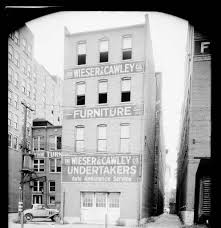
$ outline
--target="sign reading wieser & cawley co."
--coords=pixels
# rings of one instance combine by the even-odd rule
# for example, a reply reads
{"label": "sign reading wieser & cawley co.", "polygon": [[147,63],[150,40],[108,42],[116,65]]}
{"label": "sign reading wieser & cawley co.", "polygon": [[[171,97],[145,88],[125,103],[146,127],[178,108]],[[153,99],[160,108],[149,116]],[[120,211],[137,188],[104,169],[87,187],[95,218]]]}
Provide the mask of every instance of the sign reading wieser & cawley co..
{"label": "sign reading wieser & cawley co.", "polygon": [[112,64],[105,64],[93,66],[89,66],[83,67],[74,68],[66,70],[65,75],[65,79],[82,78],[88,77],[103,76],[107,76],[132,73],[137,73],[144,72],[144,62],[142,61],[137,61],[135,62],[128,62]]}
{"label": "sign reading wieser & cawley co.", "polygon": [[62,182],[135,182],[139,181],[140,163],[140,155],[136,154],[132,155],[124,155],[89,155],[81,156],[77,155],[63,156],[62,163]]}

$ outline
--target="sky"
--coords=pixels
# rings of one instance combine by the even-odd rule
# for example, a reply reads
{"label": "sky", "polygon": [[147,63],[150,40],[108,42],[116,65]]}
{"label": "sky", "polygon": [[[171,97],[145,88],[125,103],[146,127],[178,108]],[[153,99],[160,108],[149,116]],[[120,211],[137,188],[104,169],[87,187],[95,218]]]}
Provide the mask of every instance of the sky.
{"label": "sky", "polygon": [[181,108],[183,100],[184,88],[183,89],[184,79],[184,71],[187,30],[188,22],[180,18],[170,15],[158,12],[150,12],[138,11],[130,12],[124,11],[120,12],[112,11],[68,11],[50,14],[33,20],[26,23],[34,35],[34,58],[40,63],[52,74],[63,78],[64,54],[64,26],[66,26],[71,33],[75,33],[89,31],[126,26],[145,23],[145,19],[144,15],[148,13],[155,65],[155,70],[162,73],[162,107],[163,125],[165,141],[165,147],[169,150],[165,160],[171,168],[172,176],[170,180],[170,185],[173,189],[176,185],[175,173],[178,145]]}

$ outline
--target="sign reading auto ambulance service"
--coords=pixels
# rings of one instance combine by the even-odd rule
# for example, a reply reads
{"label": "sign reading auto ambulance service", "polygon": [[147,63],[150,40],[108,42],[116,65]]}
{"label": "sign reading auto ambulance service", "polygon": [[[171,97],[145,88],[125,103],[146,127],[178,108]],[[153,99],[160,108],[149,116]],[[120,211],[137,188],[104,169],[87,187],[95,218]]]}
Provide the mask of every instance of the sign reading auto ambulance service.
{"label": "sign reading auto ambulance service", "polygon": [[117,106],[97,107],[90,108],[74,109],[68,109],[64,110],[64,119],[81,119],[100,118],[119,117],[143,115],[144,105],[142,104],[140,105],[129,105]]}
{"label": "sign reading auto ambulance service", "polygon": [[62,182],[135,182],[139,181],[140,161],[140,157],[137,153],[136,155],[96,155],[88,156],[90,155],[83,156],[75,155],[67,156],[63,156],[62,163]]}
{"label": "sign reading auto ambulance service", "polygon": [[88,77],[103,76],[107,76],[132,73],[137,73],[144,72],[144,62],[142,61],[137,61],[135,62],[129,62],[113,64],[105,64],[100,65],[83,67],[75,68],[71,69],[66,71],[65,78],[65,79],[82,78]]}

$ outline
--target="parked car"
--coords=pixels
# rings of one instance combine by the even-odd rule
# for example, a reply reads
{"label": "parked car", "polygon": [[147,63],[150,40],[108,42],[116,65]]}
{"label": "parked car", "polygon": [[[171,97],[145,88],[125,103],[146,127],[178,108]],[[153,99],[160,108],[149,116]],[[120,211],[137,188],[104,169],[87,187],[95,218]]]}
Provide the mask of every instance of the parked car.
{"label": "parked car", "polygon": [[58,222],[60,219],[60,215],[58,210],[56,209],[51,209],[47,207],[43,204],[33,204],[31,209],[28,209],[24,210],[24,219],[25,217],[26,221],[30,221],[34,218],[49,218],[53,221]]}

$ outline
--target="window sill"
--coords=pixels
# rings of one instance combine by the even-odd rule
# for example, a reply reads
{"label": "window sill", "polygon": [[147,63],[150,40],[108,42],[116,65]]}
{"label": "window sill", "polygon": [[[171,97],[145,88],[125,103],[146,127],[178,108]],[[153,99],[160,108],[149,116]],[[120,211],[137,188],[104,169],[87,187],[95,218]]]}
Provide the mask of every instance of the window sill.
{"label": "window sill", "polygon": [[49,171],[50,174],[61,174],[61,172],[51,172]]}

